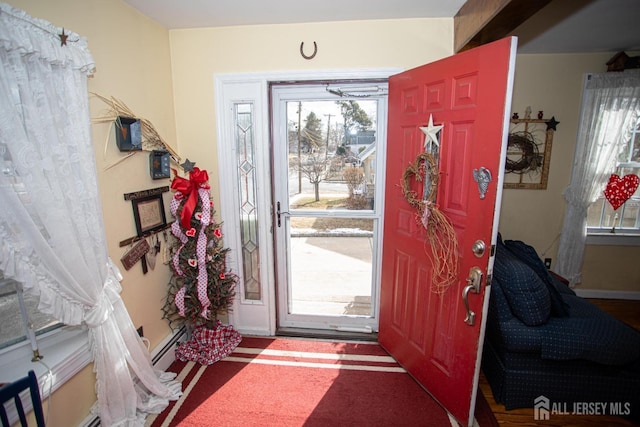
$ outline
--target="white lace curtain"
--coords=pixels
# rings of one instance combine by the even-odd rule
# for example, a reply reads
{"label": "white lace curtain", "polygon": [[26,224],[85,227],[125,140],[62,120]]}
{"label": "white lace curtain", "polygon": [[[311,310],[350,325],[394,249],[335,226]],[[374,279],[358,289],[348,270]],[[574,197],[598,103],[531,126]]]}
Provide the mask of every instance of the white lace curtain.
{"label": "white lace curtain", "polygon": [[579,125],[571,181],[564,194],[567,203],[559,247],[556,271],[569,280],[572,286],[582,282],[581,273],[585,247],[587,212],[589,207],[603,192],[610,174],[615,170],[620,141],[628,140],[630,127],[637,121],[640,110],[640,70],[630,70],[619,73],[613,72],[589,75],[583,95],[583,104]]}
{"label": "white lace curtain", "polygon": [[139,338],[120,296],[120,272],[108,256],[100,201],[97,183],[88,104],[87,77],[94,71],[94,64],[85,39],[71,32],[64,47],[59,37],[60,29],[45,21],[34,18],[4,3],[0,4],[0,267],[5,276],[22,282],[26,291],[40,296],[39,309],[70,325],[87,324],[96,374],[97,404],[102,426],[142,425],[146,414],[159,412],[181,394],[181,385],[173,380],[175,375],[153,370],[147,349]]}

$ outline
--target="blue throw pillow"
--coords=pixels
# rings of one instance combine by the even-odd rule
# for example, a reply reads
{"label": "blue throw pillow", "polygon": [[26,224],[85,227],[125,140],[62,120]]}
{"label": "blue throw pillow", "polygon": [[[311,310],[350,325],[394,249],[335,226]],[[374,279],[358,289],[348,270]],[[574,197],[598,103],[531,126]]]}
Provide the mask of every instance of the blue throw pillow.
{"label": "blue throw pillow", "polygon": [[494,279],[498,280],[508,302],[512,312],[516,317],[528,326],[537,326],[546,323],[550,316],[551,310],[551,301],[549,291],[547,287],[534,270],[508,250],[502,243],[498,242],[493,272]]}
{"label": "blue throw pillow", "polygon": [[562,298],[555,279],[548,270],[533,247],[521,241],[511,240],[507,240],[503,243],[511,252],[533,269],[547,287],[551,301],[551,315],[557,317],[565,317],[569,315],[569,310],[567,305]]}

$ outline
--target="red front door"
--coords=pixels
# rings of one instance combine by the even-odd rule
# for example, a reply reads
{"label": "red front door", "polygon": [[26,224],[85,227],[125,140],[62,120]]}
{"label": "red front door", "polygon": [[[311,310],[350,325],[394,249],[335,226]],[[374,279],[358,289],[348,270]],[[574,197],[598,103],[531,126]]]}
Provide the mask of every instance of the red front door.
{"label": "red front door", "polygon": [[[516,38],[507,38],[391,77],[389,81],[389,105],[386,184],[379,338],[380,343],[463,425],[472,425],[487,305],[488,299],[487,276],[491,274],[492,263],[491,250],[496,241],[502,187],[516,44]],[[444,125],[440,134],[439,177],[436,202],[439,210],[446,215],[456,232],[458,243],[458,277],[443,295],[431,291],[432,264],[425,229],[416,220],[416,211],[404,198],[401,186],[405,170],[424,149],[425,134],[419,128],[427,125],[431,114],[435,125]],[[469,309],[475,313],[475,324],[466,323],[467,312],[462,295],[472,267],[478,267],[482,275],[480,293],[468,293]],[[473,170],[487,169],[492,176],[485,194],[482,198]],[[477,241],[484,242],[487,249],[479,256],[471,249]]]}

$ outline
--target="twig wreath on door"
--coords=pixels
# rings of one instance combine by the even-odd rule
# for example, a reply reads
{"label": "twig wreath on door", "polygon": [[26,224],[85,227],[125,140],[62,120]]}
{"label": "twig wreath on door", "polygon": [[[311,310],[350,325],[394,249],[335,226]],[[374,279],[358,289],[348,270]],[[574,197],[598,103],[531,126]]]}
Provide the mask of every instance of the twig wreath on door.
{"label": "twig wreath on door", "polygon": [[[439,137],[442,126],[433,126],[433,116],[429,116],[429,126],[420,128],[425,134],[425,152],[419,154],[415,159],[404,171],[402,185],[403,196],[416,211],[416,222],[426,230],[428,243],[433,269],[432,276],[431,291],[437,294],[444,294],[447,290],[456,280],[458,273],[458,251],[457,236],[451,223],[447,217],[438,207],[436,199],[439,177],[438,161],[439,151]],[[423,194],[420,198],[418,192],[411,189],[412,179],[423,184]],[[429,255],[425,246],[425,252]]]}

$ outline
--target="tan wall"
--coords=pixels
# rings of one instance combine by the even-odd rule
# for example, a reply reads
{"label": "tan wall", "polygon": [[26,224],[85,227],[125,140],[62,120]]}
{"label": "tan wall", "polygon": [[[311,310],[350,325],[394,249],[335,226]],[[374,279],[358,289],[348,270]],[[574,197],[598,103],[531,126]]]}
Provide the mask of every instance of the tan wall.
{"label": "tan wall", "polygon": [[[214,78],[215,74],[293,70],[353,69],[394,67],[411,68],[450,55],[452,51],[452,19],[409,19],[355,22],[227,27],[170,31],[177,132],[182,154],[209,171],[213,197],[217,207],[219,200],[217,166]],[[312,51],[314,40],[319,48],[314,60],[305,60],[300,54],[300,43],[304,42],[307,55]]]}
{"label": "tan wall", "polygon": [[[86,37],[96,64],[95,76],[89,80],[89,90],[108,97],[112,96],[121,100],[137,115],[151,121],[164,139],[175,147],[175,127],[168,31],[120,1],[108,0],[9,0],[10,5],[24,10],[33,17],[40,18]],[[93,124],[93,137],[109,252],[118,266],[126,248],[119,248],[119,242],[135,235],[136,231],[130,202],[123,200],[124,193],[169,185],[169,180],[151,180],[148,170],[148,154],[139,153],[105,172],[104,168],[122,158],[122,154],[116,149],[113,131],[107,141],[112,124]],[[122,270],[124,276],[122,296],[136,327],[143,325],[146,338],[150,339],[152,348],[169,334],[168,325],[161,318],[161,308],[170,274],[168,267],[159,262],[154,270],[143,276],[139,263],[128,271]],[[75,426],[89,414],[90,406],[95,402],[94,375],[90,365],[54,394],[49,426]],[[91,99],[91,117],[103,115],[107,109],[103,102]]]}
{"label": "tan wall", "polygon": [[[554,136],[547,190],[504,189],[500,231],[505,239],[522,240],[532,245],[542,257],[551,257],[555,266],[559,239],[565,208],[565,202],[562,192],[569,185],[577,134],[584,74],[591,72],[606,72],[606,62],[616,53],[589,54],[517,55],[512,112],[517,112],[522,117],[527,106],[531,106],[533,114],[542,109],[546,118],[553,116],[560,122]],[[626,261],[640,257],[640,248],[631,247],[589,246],[586,252],[583,274],[584,283],[579,288],[636,291],[640,291],[640,271],[634,263]]]}
{"label": "tan wall", "polygon": [[593,246],[587,246],[585,253],[585,257],[583,271],[584,279],[581,289],[611,290],[616,291],[620,290],[640,292],[640,269],[637,262],[640,258],[640,247],[626,246]]}

